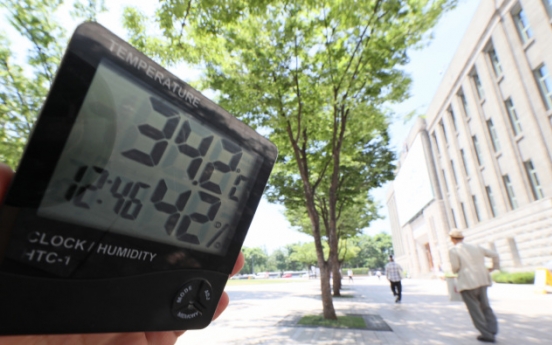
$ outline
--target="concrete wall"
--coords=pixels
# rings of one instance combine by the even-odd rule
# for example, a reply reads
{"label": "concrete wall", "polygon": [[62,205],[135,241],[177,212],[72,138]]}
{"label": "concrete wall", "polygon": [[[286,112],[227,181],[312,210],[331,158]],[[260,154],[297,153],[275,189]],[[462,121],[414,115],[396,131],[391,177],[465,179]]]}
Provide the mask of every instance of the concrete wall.
{"label": "concrete wall", "polygon": [[[467,241],[493,248],[500,253],[503,268],[511,271],[532,269],[552,259],[552,107],[547,107],[535,76],[535,70],[544,64],[548,68],[552,84],[552,30],[551,19],[542,0],[501,0],[489,1],[482,1],[428,109],[426,123],[417,122],[405,142],[406,148],[420,132],[427,138],[426,142],[436,199],[408,224],[400,228],[392,222],[394,243],[402,243],[402,260],[409,265],[414,276],[430,274],[424,251],[426,242],[431,249],[433,266],[448,269],[448,249],[451,245],[446,235],[453,226],[465,231]],[[523,40],[515,20],[520,10],[524,11],[532,33],[531,38]],[[535,196],[532,180],[525,167],[527,161],[531,161],[542,195]],[[516,134],[506,101],[513,104],[521,130]],[[490,55],[491,49],[496,53],[502,73],[496,73]],[[484,95],[480,96],[474,80],[473,74],[478,75]],[[388,194],[388,206],[393,203],[391,190]],[[478,141],[479,155],[474,144],[474,136]],[[505,185],[506,174],[512,187]],[[488,126],[492,122],[494,130]]]}

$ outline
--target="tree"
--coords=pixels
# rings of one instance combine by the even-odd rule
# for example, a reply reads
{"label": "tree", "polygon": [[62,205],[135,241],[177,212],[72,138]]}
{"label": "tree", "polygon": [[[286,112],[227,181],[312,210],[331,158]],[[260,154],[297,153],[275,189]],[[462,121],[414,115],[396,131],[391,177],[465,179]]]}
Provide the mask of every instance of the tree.
{"label": "tree", "polygon": [[[337,264],[332,266],[333,280],[332,288],[334,292],[334,296],[338,296],[341,288],[341,268],[344,261],[355,256],[359,249],[349,239],[361,233],[364,228],[368,227],[371,221],[379,218],[376,206],[372,199],[368,197],[365,202],[358,202],[355,204],[348,203],[347,199],[343,200],[338,200],[338,207],[339,211],[337,219],[338,260]],[[305,210],[305,208],[298,205],[296,209],[286,209],[285,214],[290,223],[297,230],[306,234],[312,235],[312,227]],[[328,234],[328,210],[325,203],[318,203],[317,208],[323,220],[324,234]],[[322,237],[329,247],[328,237],[323,235]],[[327,258],[327,250],[325,254]]]}
{"label": "tree", "polygon": [[80,0],[76,0],[73,5],[73,10],[71,14],[74,18],[78,18],[83,19],[87,21],[97,21],[97,17],[99,13],[106,12],[107,8],[105,5],[105,0],[86,0],[88,1]]}
{"label": "tree", "polygon": [[392,236],[383,232],[374,236],[363,235],[352,239],[356,246],[360,249],[356,257],[346,260],[348,265],[352,267],[364,267],[372,269],[383,268],[388,261],[388,256],[392,254]]}
{"label": "tree", "polygon": [[288,244],[284,247],[287,254],[286,264],[287,268],[287,270],[296,271],[300,270],[303,268],[301,262],[298,261],[293,258],[295,258],[294,253],[298,250],[298,246],[299,246],[303,245],[301,243],[298,243],[294,244]]}
{"label": "tree", "polygon": [[[270,182],[269,195],[271,201],[283,203],[288,209],[302,203],[310,220],[320,269],[323,312],[325,319],[336,319],[329,283],[329,268],[338,264],[337,201],[345,194],[352,202],[393,177],[393,155],[389,145],[387,104],[404,100],[411,80],[397,67],[408,61],[406,50],[421,40],[443,11],[455,4],[456,0],[416,0],[314,1],[298,0],[293,2],[270,0],[249,2],[249,8],[241,1],[233,0],[201,2],[162,1],[158,21],[167,42],[174,43],[172,60],[179,55],[192,61],[199,61],[205,68],[205,85],[219,92],[219,104],[252,126],[270,129],[269,137],[279,148],[280,156]],[[326,227],[329,253],[325,258],[322,242],[323,219],[316,205],[325,201],[328,210]],[[144,26],[130,27],[134,37],[144,37]],[[128,16],[126,23],[143,23],[144,16]],[[167,59],[167,51],[161,51],[157,56]],[[155,51],[155,47],[147,46],[148,51]]]}
{"label": "tree", "polygon": [[287,265],[287,261],[288,259],[286,254],[285,254],[283,249],[278,249],[273,252],[269,256],[267,263],[267,270],[270,271],[281,271],[288,270]]}
{"label": "tree", "polygon": [[339,246],[340,250],[338,254],[339,270],[341,273],[341,269],[344,263],[356,257],[360,251],[360,248],[356,245],[352,239],[342,239]]}
{"label": "tree", "polygon": [[7,11],[7,18],[12,27],[24,38],[32,44],[24,64],[18,63],[10,48],[10,43],[5,35],[0,35],[0,138],[2,142],[0,149],[0,160],[15,168],[21,156],[28,137],[47,93],[50,87],[62,55],[62,44],[65,40],[65,32],[57,23],[52,20],[51,14],[57,10],[62,2],[57,0],[48,0],[44,1],[32,0],[17,1],[11,0],[5,0],[1,4]]}
{"label": "tree", "polygon": [[[10,48],[10,43],[5,34],[0,33],[0,139],[3,143],[0,147],[0,160],[15,169],[21,157],[24,148],[48,91],[52,83],[61,59],[64,45],[67,39],[65,31],[53,18],[52,14],[58,10],[64,1],[58,0],[24,0],[20,1],[10,0],[4,0],[0,5],[7,10],[7,20],[20,36],[30,42],[31,48],[25,59],[15,57]],[[86,5],[79,1],[75,2],[72,15],[77,18],[83,18],[89,20],[95,19],[98,12],[106,9],[102,0],[89,0]]]}
{"label": "tree", "polygon": [[261,271],[266,271],[265,266],[268,260],[268,256],[262,249],[257,247],[253,248],[243,247],[242,250],[245,258],[245,262],[243,272],[248,272],[252,274]]}
{"label": "tree", "polygon": [[317,259],[316,250],[313,242],[310,243],[298,244],[294,245],[294,252],[290,256],[290,260],[296,261],[302,264],[302,269],[306,269],[308,270],[310,266],[317,264]]}

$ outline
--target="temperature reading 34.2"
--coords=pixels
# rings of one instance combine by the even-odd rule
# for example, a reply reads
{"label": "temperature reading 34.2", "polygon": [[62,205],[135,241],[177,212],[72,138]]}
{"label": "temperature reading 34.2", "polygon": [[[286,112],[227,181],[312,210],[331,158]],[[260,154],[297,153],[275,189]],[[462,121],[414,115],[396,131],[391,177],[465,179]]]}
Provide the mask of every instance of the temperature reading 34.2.
{"label": "temperature reading 34.2", "polygon": [[[132,83],[127,75],[113,66],[101,63],[98,69],[79,113],[77,120],[48,187],[46,195],[38,212],[42,216],[66,220],[103,230],[107,230],[223,255],[226,243],[230,240],[262,161],[261,157],[216,128],[184,112],[137,83]],[[96,128],[100,133],[91,133],[89,128]]]}

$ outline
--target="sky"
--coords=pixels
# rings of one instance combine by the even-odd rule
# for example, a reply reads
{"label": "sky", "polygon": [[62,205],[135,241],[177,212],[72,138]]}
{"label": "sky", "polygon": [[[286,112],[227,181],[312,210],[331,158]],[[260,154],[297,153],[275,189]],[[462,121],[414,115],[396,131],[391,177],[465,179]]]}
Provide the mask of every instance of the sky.
{"label": "sky", "polygon": [[[405,139],[414,121],[404,122],[404,116],[414,110],[419,114],[423,114],[429,105],[446,69],[455,53],[480,1],[478,0],[459,0],[458,5],[454,10],[446,13],[432,30],[433,39],[421,49],[414,49],[409,52],[410,61],[403,69],[410,74],[413,81],[410,92],[411,98],[401,104],[391,107],[395,113],[394,120],[390,128],[392,147],[398,152],[402,146]],[[288,244],[300,242],[312,242],[312,237],[298,232],[291,227],[283,215],[284,207],[280,205],[270,204],[263,198],[257,210],[244,244],[247,247],[261,247],[269,253]],[[137,7],[146,13],[153,13],[157,1],[119,0],[105,1],[109,10],[98,17],[98,22],[120,37],[125,38],[125,30],[121,27],[122,7],[130,5]],[[390,184],[372,191],[372,197],[381,204],[380,212],[383,218],[372,223],[370,227],[363,231],[367,234],[372,235],[382,232],[390,233],[390,225],[385,204],[385,197]],[[64,27],[69,35],[74,30],[78,23],[69,16],[70,7],[65,4],[55,16]],[[200,75],[200,71],[191,70],[184,65],[167,68],[181,79],[188,82],[195,79]],[[5,31],[13,38],[12,32],[5,20],[0,20],[0,31]],[[23,55],[28,46],[21,44],[12,47],[16,54]],[[203,93],[209,97],[209,92]],[[0,15],[5,14],[0,10]]]}

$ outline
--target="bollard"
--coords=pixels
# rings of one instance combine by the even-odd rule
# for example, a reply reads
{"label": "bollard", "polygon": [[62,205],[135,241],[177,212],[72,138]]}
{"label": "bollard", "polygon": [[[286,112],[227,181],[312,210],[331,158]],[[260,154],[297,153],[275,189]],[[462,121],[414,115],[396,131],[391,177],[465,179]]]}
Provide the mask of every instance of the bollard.
{"label": "bollard", "polygon": [[535,272],[535,277],[534,282],[535,292],[541,294],[547,294],[548,292],[547,286],[552,286],[552,274],[548,269],[544,268],[537,268]]}

